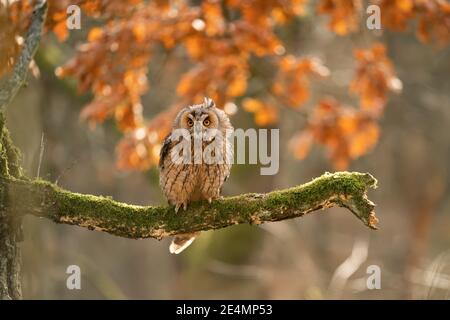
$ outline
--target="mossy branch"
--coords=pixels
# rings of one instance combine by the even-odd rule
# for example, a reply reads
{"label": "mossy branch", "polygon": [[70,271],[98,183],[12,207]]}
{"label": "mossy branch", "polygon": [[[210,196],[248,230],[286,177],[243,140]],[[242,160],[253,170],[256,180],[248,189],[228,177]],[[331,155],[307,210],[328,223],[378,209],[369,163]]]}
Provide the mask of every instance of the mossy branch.
{"label": "mossy branch", "polygon": [[46,181],[28,181],[12,179],[0,179],[1,183],[6,189],[7,211],[47,218],[57,223],[76,225],[90,229],[102,231],[115,235],[130,238],[154,238],[159,239],[176,234],[223,228],[232,225],[245,223],[254,224],[295,218],[320,209],[338,206],[347,208],[366,225],[375,230],[377,221],[374,211],[374,205],[366,196],[368,189],[376,186],[376,180],[370,174],[353,172],[340,172],[332,174],[328,173],[308,183],[295,187],[263,194],[245,194],[214,201],[210,204],[206,202],[191,203],[187,211],[174,212],[174,206],[136,206],[114,201],[110,198],[76,193],[66,191]]}

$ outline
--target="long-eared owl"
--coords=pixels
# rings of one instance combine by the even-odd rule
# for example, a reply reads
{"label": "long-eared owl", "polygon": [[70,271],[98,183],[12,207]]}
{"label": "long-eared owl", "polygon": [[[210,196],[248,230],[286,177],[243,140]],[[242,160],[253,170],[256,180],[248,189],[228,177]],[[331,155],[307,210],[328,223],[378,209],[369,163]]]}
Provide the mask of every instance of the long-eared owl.
{"label": "long-eared owl", "polygon": [[[159,166],[160,170],[160,185],[169,203],[174,205],[177,213],[181,207],[186,210],[188,203],[193,201],[206,200],[211,201],[220,197],[221,187],[230,174],[232,159],[232,145],[229,138],[233,128],[228,117],[225,112],[217,108],[212,99],[205,98],[202,104],[189,106],[181,110],[175,118],[171,132],[165,139],[161,150]],[[170,252],[178,254],[192,243],[198,233],[190,233],[175,236],[169,248]]]}

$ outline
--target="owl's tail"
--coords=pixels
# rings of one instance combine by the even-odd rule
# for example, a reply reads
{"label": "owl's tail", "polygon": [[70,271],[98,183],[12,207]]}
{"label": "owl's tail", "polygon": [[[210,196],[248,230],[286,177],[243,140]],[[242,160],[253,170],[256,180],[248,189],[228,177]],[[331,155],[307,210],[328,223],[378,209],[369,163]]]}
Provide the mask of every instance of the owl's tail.
{"label": "owl's tail", "polygon": [[174,254],[178,254],[182,252],[185,249],[194,241],[196,237],[199,233],[188,233],[186,234],[181,234],[174,237],[171,244],[169,248],[170,253]]}

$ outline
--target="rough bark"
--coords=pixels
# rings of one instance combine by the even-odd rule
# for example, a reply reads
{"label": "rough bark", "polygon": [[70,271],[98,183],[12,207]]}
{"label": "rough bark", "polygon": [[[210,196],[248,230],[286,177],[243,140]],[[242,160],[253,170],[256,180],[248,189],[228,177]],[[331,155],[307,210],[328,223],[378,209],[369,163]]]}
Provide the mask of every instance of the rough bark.
{"label": "rough bark", "polygon": [[[9,215],[6,210],[7,204],[7,189],[2,185],[0,185],[0,300],[15,299],[21,299],[22,295],[21,290],[20,274],[21,260],[21,250],[19,244],[22,239],[22,219],[20,215]],[[3,115],[0,111],[0,170],[2,178],[20,180],[22,176],[19,164],[19,155],[18,151],[12,144],[7,130],[4,126],[4,120]]]}
{"label": "rough bark", "polygon": [[46,17],[47,5],[46,1],[37,1],[37,3],[32,14],[30,26],[25,37],[23,47],[19,56],[15,63],[13,71],[10,75],[0,80],[0,108],[4,107],[10,103],[26,80],[27,75],[30,62],[31,62],[40,42],[42,31],[43,23]]}

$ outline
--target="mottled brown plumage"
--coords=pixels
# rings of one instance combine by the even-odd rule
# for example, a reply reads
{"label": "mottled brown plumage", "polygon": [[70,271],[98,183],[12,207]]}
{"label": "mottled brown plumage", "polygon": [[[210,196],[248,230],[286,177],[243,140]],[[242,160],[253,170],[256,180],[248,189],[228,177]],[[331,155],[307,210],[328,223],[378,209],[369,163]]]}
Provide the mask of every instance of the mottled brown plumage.
{"label": "mottled brown plumage", "polygon": [[[217,108],[211,99],[205,98],[204,103],[187,107],[181,110],[176,117],[173,126],[172,131],[166,138],[161,150],[159,167],[160,171],[160,185],[169,202],[175,205],[176,213],[181,206],[185,211],[189,202],[203,200],[212,201],[220,196],[221,187],[230,174],[232,155],[232,146],[226,135],[233,129],[228,117],[225,112]],[[181,253],[195,238],[197,234],[184,234],[175,237],[170,247],[170,253]],[[189,140],[190,146],[184,156],[180,150],[182,138],[180,132],[186,133],[184,142]],[[208,153],[213,156],[211,160],[204,159],[204,154],[208,149],[208,145],[211,151],[215,145],[215,151]],[[198,142],[196,149],[195,136]],[[198,140],[200,136],[204,138]]]}

